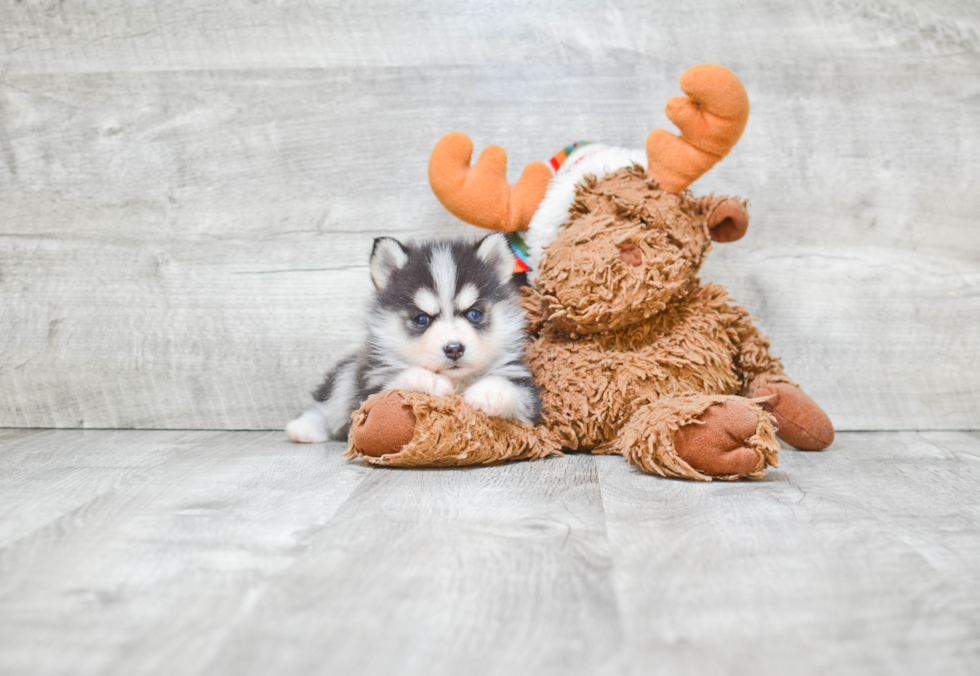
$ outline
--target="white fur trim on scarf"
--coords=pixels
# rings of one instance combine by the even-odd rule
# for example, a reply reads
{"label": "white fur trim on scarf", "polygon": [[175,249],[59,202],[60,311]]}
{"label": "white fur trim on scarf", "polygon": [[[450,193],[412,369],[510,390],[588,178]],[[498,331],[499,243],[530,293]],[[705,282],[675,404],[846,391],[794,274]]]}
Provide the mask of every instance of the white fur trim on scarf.
{"label": "white fur trim on scarf", "polygon": [[528,279],[532,281],[538,269],[546,247],[557,238],[560,227],[568,220],[569,210],[574,200],[577,185],[584,176],[591,175],[598,179],[619,169],[636,163],[646,168],[647,160],[645,151],[589,144],[576,149],[565,161],[549,184],[544,198],[533,215],[524,238],[528,248],[529,266]]}

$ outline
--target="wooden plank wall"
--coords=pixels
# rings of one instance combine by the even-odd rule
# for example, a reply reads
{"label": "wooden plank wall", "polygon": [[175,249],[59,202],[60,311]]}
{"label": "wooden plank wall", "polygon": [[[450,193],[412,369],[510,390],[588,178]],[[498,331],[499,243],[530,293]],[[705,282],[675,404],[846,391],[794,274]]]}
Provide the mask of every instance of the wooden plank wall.
{"label": "wooden plank wall", "polygon": [[745,240],[716,248],[702,275],[725,284],[755,313],[792,374],[827,409],[841,430],[980,427],[980,5],[969,0],[844,0],[785,3],[715,0],[700,2],[397,2],[373,0],[227,3],[191,0],[71,2],[0,1],[0,426],[277,429],[304,406],[321,373],[357,342],[370,284],[365,265],[372,237],[476,233],[444,212],[426,186],[427,153],[443,132],[465,130],[479,147],[497,142],[510,152],[512,181],[526,162],[546,158],[573,139],[588,139],[641,148],[650,129],[671,126],[662,111],[685,67],[705,61],[726,64],[742,77],[754,106],[748,129],[734,152],[692,188],[698,193],[733,193],[751,199],[753,223]]}

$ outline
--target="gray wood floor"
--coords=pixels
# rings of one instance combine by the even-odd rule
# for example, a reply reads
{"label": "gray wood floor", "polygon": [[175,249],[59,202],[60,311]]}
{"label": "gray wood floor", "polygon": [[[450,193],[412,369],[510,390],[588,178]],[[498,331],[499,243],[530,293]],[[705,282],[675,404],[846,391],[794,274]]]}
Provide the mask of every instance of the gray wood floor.
{"label": "gray wood floor", "polygon": [[966,674],[980,671],[980,432],[843,433],[825,454],[782,453],[782,467],[760,482],[700,484],[645,477],[615,457],[578,456],[490,468],[416,471],[378,469],[342,460],[340,445],[290,445],[279,432],[17,430],[0,430],[0,672],[7,674],[351,674],[855,673]]}

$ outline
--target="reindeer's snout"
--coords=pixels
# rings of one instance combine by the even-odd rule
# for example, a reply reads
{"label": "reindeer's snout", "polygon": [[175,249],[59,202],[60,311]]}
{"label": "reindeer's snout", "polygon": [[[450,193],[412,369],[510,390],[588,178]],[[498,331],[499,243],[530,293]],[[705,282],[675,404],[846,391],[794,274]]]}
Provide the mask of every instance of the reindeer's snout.
{"label": "reindeer's snout", "polygon": [[642,264],[642,255],[640,249],[635,244],[627,243],[620,246],[620,257],[625,264],[632,267],[638,266]]}

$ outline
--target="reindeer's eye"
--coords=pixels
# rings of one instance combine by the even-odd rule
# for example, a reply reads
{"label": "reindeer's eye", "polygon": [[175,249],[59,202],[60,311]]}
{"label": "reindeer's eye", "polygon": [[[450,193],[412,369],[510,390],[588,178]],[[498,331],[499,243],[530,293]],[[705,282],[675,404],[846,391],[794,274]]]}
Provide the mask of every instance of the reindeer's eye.
{"label": "reindeer's eye", "polygon": [[483,313],[480,309],[476,308],[471,308],[467,313],[467,317],[470,322],[476,324],[480,322],[483,317]]}
{"label": "reindeer's eye", "polygon": [[420,328],[424,328],[428,327],[431,322],[431,318],[428,314],[420,313],[412,316],[412,322],[415,327]]}

